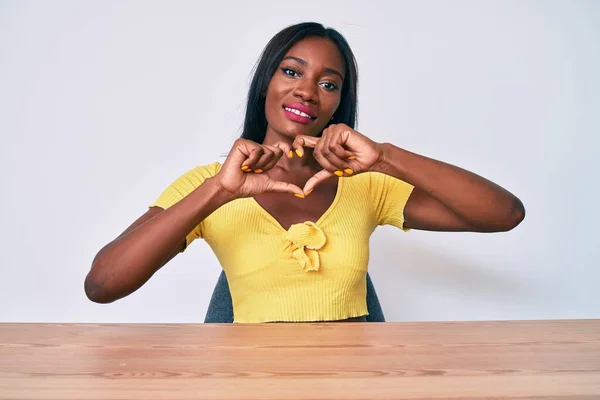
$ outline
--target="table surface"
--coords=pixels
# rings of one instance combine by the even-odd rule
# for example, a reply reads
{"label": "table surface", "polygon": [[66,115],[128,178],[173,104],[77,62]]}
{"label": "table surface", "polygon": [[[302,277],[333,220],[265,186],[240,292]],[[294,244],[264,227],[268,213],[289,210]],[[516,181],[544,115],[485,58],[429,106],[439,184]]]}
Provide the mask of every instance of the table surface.
{"label": "table surface", "polygon": [[469,399],[600,399],[600,320],[552,320],[548,321],[506,321],[484,322],[263,324],[0,324],[0,399],[78,399],[182,399]]}

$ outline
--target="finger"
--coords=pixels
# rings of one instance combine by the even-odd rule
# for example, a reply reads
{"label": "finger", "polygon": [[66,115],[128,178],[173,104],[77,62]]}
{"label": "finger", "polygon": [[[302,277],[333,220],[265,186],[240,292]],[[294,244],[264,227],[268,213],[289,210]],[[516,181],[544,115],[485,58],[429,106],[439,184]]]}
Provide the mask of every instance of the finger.
{"label": "finger", "polygon": [[[263,165],[259,167],[266,171],[272,169],[277,163],[283,155],[284,154],[284,150],[282,150],[282,148],[274,146],[263,146],[266,147],[270,152],[270,157],[266,160],[264,160],[264,164]],[[263,161],[261,158],[261,162]]]}
{"label": "finger", "polygon": [[304,194],[309,193],[316,187],[316,186],[325,181],[333,177],[334,175],[330,172],[326,170],[321,170],[321,171],[317,173],[307,181],[303,189]]}
{"label": "finger", "polygon": [[224,167],[230,166],[234,166],[236,169],[240,168],[243,170],[249,170],[249,167],[244,165],[247,160],[250,150],[247,145],[246,141],[243,139],[238,139],[234,144],[226,159],[224,163]]}
{"label": "finger", "polygon": [[310,148],[314,148],[320,139],[312,136],[302,135],[297,135],[293,143],[292,144],[292,148],[298,157],[302,157],[304,154],[304,147]]}
{"label": "finger", "polygon": [[330,134],[336,130],[337,124],[332,124],[323,130],[323,131],[321,135],[322,138],[325,138]]}
{"label": "finger", "polygon": [[289,158],[293,158],[294,152],[291,145],[287,143],[283,142],[276,142],[270,147],[276,147],[282,150],[283,154],[284,155]]}
{"label": "finger", "polygon": [[313,156],[315,159],[321,166],[324,169],[339,176],[343,175],[343,173],[340,173],[338,167],[332,163],[330,161],[322,152],[323,150],[323,141],[318,143],[313,152]]}
{"label": "finger", "polygon": [[265,165],[270,162],[274,155],[273,151],[264,146],[263,147],[263,154],[258,160],[255,164],[254,168],[254,172],[257,173],[262,173],[265,169]]}
{"label": "finger", "polygon": [[247,160],[242,164],[242,168],[244,171],[244,166],[246,166],[250,168],[251,169],[246,169],[245,172],[249,172],[251,170],[255,170],[256,169],[256,165],[257,163],[264,154],[264,149],[260,146],[257,145],[256,147],[252,147],[248,153]]}
{"label": "finger", "polygon": [[267,191],[270,192],[288,193],[296,195],[298,197],[304,198],[304,192],[297,186],[293,184],[285,182],[273,180],[270,180],[267,186]]}
{"label": "finger", "polygon": [[336,156],[342,160],[352,160],[356,158],[356,156],[351,152],[343,147],[341,144],[337,143],[329,143],[328,146],[330,151],[336,155]]}
{"label": "finger", "polygon": [[353,173],[353,169],[351,169],[348,163],[343,158],[338,156],[336,152],[339,152],[343,155],[345,155],[345,151],[342,146],[339,142],[339,135],[328,135],[321,146],[318,146],[320,154],[326,158],[330,163],[336,167],[336,171],[332,171],[338,176],[343,176],[343,170],[346,174],[350,175]]}
{"label": "finger", "polygon": [[[329,148],[340,158],[344,160],[352,160],[356,159],[356,155],[352,151],[348,150],[346,145],[350,137],[350,129],[347,125],[341,124],[332,125],[324,131],[324,136],[326,133],[327,143]],[[328,141],[330,140],[334,141],[337,146],[333,146],[333,143]]]}
{"label": "finger", "polygon": [[329,149],[344,163],[345,167],[343,170],[344,173],[348,175],[352,175],[358,171],[355,166],[359,164],[354,161],[350,161],[357,158],[350,152],[345,149],[340,145],[335,144]]}

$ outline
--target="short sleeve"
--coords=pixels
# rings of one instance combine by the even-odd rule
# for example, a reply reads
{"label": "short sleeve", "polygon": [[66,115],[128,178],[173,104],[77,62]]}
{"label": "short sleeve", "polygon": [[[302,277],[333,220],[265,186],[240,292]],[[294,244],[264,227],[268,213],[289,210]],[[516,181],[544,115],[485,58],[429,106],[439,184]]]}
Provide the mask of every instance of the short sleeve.
{"label": "short sleeve", "polygon": [[[159,207],[163,209],[167,209],[175,204],[191,193],[207,179],[216,175],[221,166],[217,161],[215,163],[202,166],[198,166],[188,171],[179,177],[163,190],[155,201],[148,207]],[[202,223],[200,223],[186,236],[186,249],[193,240],[203,237],[202,230]]]}
{"label": "short sleeve", "polygon": [[415,186],[389,175],[377,172],[372,172],[370,179],[370,192],[374,207],[374,213],[378,225],[393,225],[405,231],[411,230],[404,226],[404,210],[409,198]]}

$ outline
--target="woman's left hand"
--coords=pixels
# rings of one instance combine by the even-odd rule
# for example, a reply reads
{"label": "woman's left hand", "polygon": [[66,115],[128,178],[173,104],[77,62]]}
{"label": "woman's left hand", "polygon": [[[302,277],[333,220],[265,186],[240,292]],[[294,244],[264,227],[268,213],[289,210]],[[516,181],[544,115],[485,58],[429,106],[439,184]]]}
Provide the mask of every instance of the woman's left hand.
{"label": "woman's left hand", "polygon": [[313,156],[323,169],[308,180],[303,190],[306,194],[319,184],[335,175],[340,177],[352,175],[370,170],[380,159],[382,155],[381,145],[344,124],[332,124],[324,130],[321,137],[316,137],[301,135],[296,137],[292,146],[296,153],[303,154],[303,147],[314,148]]}

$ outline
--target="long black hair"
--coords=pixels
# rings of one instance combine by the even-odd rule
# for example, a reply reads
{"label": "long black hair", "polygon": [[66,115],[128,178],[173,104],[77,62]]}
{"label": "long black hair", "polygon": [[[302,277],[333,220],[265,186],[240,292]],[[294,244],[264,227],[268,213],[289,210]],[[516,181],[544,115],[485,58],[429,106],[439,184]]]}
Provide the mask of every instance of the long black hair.
{"label": "long black hair", "polygon": [[264,49],[256,66],[253,78],[250,85],[247,102],[243,131],[241,137],[259,143],[263,143],[267,127],[267,121],[265,111],[265,106],[267,89],[273,75],[284,56],[295,43],[308,37],[320,37],[329,39],[335,43],[343,57],[345,62],[345,77],[342,88],[340,105],[327,125],[334,123],[343,123],[355,129],[357,114],[357,85],[358,75],[356,63],[352,50],[344,37],[336,30],[314,22],[307,22],[290,26],[277,33],[269,42]]}

